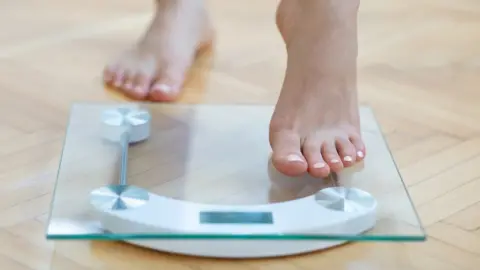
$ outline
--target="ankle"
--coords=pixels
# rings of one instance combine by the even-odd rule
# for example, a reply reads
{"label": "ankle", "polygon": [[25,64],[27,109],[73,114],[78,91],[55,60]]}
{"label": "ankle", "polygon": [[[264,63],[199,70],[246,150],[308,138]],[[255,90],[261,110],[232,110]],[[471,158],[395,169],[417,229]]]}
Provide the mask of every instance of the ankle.
{"label": "ankle", "polygon": [[281,0],[284,1],[292,1],[292,4],[299,13],[297,14],[307,21],[304,22],[314,26],[331,24],[340,25],[349,25],[356,21],[360,3],[360,0],[315,0],[311,1],[299,0]]}
{"label": "ankle", "polygon": [[204,6],[204,1],[202,0],[194,0],[196,1],[188,0],[155,0],[155,5],[158,13],[158,11],[160,11],[175,8],[181,8],[186,6],[190,9],[199,8],[203,8]]}
{"label": "ankle", "polygon": [[174,0],[154,0],[156,8],[162,10],[160,9],[165,9],[170,7],[176,4],[176,1]]}
{"label": "ankle", "polygon": [[[294,0],[296,4],[304,11],[315,12],[316,14],[320,13],[325,16],[338,15],[342,15],[355,14],[358,12],[360,4],[360,0],[316,0],[312,1],[298,0]],[[285,1],[292,1],[290,0],[282,0]]]}

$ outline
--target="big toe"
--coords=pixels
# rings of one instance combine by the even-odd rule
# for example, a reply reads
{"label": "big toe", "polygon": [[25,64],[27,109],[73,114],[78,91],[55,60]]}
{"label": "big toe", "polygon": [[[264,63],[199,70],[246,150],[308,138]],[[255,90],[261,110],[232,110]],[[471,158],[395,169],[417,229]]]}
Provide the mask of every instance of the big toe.
{"label": "big toe", "polygon": [[161,72],[158,76],[157,80],[151,85],[149,96],[150,100],[154,101],[167,102],[176,100],[180,96],[186,71],[186,69],[178,69],[167,72]]}
{"label": "big toe", "polygon": [[150,100],[155,101],[164,102],[168,102],[176,100],[179,97],[180,93],[180,87],[179,87],[175,84],[170,83],[166,82],[163,80],[156,80],[158,81],[154,82],[150,89],[150,93],[149,94]]}
{"label": "big toe", "polygon": [[155,101],[164,102],[174,101],[180,97],[180,96],[185,79],[194,59],[193,56],[189,58],[179,58],[167,64],[163,64],[157,74],[157,79],[153,83],[150,89],[149,98],[151,101]]}
{"label": "big toe", "polygon": [[304,157],[301,151],[301,141],[299,136],[291,132],[283,131],[278,132],[273,132],[271,135],[271,143],[273,151],[272,158],[272,162],[276,169],[280,172],[286,175],[291,176],[298,176],[306,172],[308,168],[307,162]]}

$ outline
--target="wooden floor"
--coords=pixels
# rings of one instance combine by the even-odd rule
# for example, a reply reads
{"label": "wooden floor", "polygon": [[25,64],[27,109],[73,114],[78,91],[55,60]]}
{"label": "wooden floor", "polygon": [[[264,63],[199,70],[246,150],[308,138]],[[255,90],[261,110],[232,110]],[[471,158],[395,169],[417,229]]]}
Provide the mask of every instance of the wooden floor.
{"label": "wooden floor", "polygon": [[[325,252],[277,260],[230,261],[194,258],[161,254],[121,244],[109,243],[67,242],[57,243],[47,242],[44,235],[45,218],[48,211],[69,108],[72,102],[82,100],[111,100],[116,98],[104,90],[101,83],[101,71],[106,62],[132,43],[141,33],[150,16],[151,1],[115,0],[25,0],[21,1],[3,0],[0,4],[0,205],[0,270],[33,269],[37,270],[118,269],[240,269],[244,270],[345,269],[391,270],[396,269],[479,269],[480,261],[480,48],[480,2],[473,0],[366,0],[362,3],[360,21],[359,85],[362,104],[370,104],[375,110],[428,233],[428,242],[417,244],[372,243],[352,244]],[[274,24],[275,0],[247,0],[237,1],[209,0],[209,5],[218,30],[218,37],[211,71],[203,68],[210,58],[206,55],[194,71],[183,101],[194,102],[231,102],[274,103],[280,87],[285,63],[285,51]]]}

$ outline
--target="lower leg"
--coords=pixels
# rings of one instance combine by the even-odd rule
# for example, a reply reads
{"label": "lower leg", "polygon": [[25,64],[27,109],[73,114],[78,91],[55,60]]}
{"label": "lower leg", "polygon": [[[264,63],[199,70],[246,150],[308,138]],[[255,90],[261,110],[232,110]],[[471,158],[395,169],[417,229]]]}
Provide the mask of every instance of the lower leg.
{"label": "lower leg", "polygon": [[318,177],[325,177],[331,172],[337,172],[356,163],[364,158],[365,150],[360,134],[360,125],[356,85],[357,27],[358,0],[348,1],[326,0],[283,0],[278,7],[277,16],[277,25],[286,44],[288,59],[284,82],[270,126],[270,140],[273,151],[273,163],[278,170],[288,175],[297,175],[307,172]]}

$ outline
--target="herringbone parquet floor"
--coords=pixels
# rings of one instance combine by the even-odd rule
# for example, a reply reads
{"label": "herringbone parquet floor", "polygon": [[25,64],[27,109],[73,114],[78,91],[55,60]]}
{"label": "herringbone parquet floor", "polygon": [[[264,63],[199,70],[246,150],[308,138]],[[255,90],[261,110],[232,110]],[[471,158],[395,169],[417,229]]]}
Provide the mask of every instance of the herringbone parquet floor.
{"label": "herringbone parquet floor", "polygon": [[[22,0],[2,0],[0,7],[0,270],[150,269],[240,269],[245,270],[362,269],[434,269],[443,270],[480,269],[480,102],[480,2],[473,0],[365,0],[362,4],[360,19],[359,85],[362,103],[371,105],[375,110],[428,233],[428,242],[417,244],[370,243],[353,244],[321,253],[276,260],[226,261],[160,254],[121,244],[109,243],[63,242],[54,244],[45,240],[44,231],[70,103],[79,100],[111,100],[112,96],[104,91],[101,82],[103,64],[133,42],[141,33],[150,16],[151,1],[107,0]],[[238,1],[208,0],[219,33],[212,68],[207,75],[202,67],[211,56],[206,55],[193,72],[184,101],[219,102],[274,102],[281,84],[285,61],[285,52],[274,23],[275,0],[246,0]]]}

